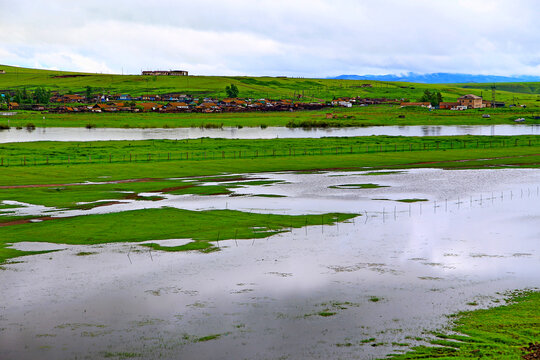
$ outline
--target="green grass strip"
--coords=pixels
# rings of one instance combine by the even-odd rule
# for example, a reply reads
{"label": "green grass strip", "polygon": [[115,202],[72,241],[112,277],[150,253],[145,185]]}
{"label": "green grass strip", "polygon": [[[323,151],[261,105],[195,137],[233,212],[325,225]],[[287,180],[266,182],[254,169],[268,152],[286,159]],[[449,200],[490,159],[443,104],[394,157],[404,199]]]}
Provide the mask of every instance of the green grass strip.
{"label": "green grass strip", "polygon": [[532,342],[540,341],[540,292],[526,292],[514,295],[508,305],[488,309],[463,312],[459,313],[452,331],[463,335],[450,335],[438,334],[437,339],[430,341],[433,346],[419,346],[404,354],[391,355],[392,360],[419,359],[479,359],[479,358],[508,360],[521,358],[523,354],[522,348]]}

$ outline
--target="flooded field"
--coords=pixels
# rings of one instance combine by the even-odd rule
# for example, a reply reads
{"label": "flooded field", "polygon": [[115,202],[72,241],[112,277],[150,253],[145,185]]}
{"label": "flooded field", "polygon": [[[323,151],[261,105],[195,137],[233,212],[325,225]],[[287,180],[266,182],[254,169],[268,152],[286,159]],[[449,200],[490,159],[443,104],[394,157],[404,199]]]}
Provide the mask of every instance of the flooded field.
{"label": "flooded field", "polygon": [[[168,206],[191,210],[226,209],[279,214],[319,214],[337,211],[359,214],[356,218],[333,226],[309,226],[263,239],[218,241],[221,251],[205,254],[198,252],[157,252],[132,244],[81,246],[23,243],[13,245],[20,250],[57,249],[61,251],[17,259],[0,270],[0,358],[89,358],[102,357],[262,359],[327,359],[331,358],[372,359],[416,345],[430,331],[444,329],[451,313],[499,304],[506,290],[540,287],[540,214],[539,197],[540,169],[454,170],[419,169],[415,170],[371,172],[271,173],[246,176],[281,181],[263,185],[248,185],[233,189],[233,195],[204,196],[163,194],[163,201],[131,201],[85,210],[65,210],[13,203],[2,212],[23,215],[74,216]],[[153,241],[165,246],[184,244],[186,239]]]}
{"label": "flooded field", "polygon": [[35,129],[13,129],[0,131],[0,143],[15,142],[50,141],[99,141],[114,140],[191,139],[205,137],[217,138],[240,139],[303,138],[340,137],[383,135],[394,136],[442,136],[465,135],[484,135],[488,136],[499,135],[535,135],[540,134],[540,125],[522,125],[431,126],[380,126],[339,128],[309,129],[278,127],[269,127],[264,129],[251,127],[238,128],[226,127],[219,129],[191,128],[180,128],[166,129],[162,128],[140,129],[105,128],[47,128],[39,127]]}

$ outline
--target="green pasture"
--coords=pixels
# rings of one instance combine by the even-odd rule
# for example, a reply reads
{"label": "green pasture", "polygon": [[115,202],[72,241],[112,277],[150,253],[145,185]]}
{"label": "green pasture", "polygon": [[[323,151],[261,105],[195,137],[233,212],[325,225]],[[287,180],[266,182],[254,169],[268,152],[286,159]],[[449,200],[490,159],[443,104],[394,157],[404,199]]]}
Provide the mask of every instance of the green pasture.
{"label": "green pasture", "polygon": [[405,156],[410,152],[442,150],[470,150],[492,148],[536,147],[540,145],[540,137],[535,135],[521,135],[519,136],[437,136],[414,137],[388,136],[303,138],[265,139],[229,139],[209,138],[174,140],[108,141],[76,142],[48,142],[10,143],[0,144],[0,168],[23,166],[49,166],[55,164],[69,165],[82,164],[133,164],[184,161],[188,162],[192,160],[201,161],[205,164],[211,160],[233,161],[244,159],[260,159],[263,163],[274,159],[286,163],[298,158],[331,155],[383,153],[391,152]]}

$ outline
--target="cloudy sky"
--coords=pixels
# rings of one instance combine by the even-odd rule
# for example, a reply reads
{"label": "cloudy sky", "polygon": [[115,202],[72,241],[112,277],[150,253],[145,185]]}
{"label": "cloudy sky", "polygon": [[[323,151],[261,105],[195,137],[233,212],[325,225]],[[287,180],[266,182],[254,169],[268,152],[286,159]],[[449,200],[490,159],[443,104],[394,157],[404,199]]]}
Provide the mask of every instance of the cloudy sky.
{"label": "cloudy sky", "polygon": [[217,75],[276,75],[322,77],[344,74],[385,74],[446,72],[503,75],[540,75],[540,1],[536,0],[207,0],[156,0],[87,0],[0,0],[0,64],[40,68],[110,73],[139,73],[144,69],[186,69],[192,74]]}

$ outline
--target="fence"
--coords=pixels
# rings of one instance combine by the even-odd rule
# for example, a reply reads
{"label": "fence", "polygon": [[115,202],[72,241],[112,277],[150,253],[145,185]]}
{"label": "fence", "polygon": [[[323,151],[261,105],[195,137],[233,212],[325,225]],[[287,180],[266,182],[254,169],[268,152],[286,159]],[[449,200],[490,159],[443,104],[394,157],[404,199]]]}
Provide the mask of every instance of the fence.
{"label": "fence", "polygon": [[479,141],[481,140],[468,141],[458,140],[415,143],[371,144],[344,146],[320,147],[292,147],[265,149],[212,150],[208,151],[199,150],[193,151],[188,150],[169,152],[130,152],[122,154],[114,153],[91,155],[69,155],[11,156],[0,156],[0,167],[15,166],[27,166],[85,164],[124,163],[141,163],[171,161],[184,161],[188,160],[195,161],[233,159],[248,159],[276,157],[318,156],[357,154],[365,154],[399,152],[476,149],[485,149],[508,148],[536,146],[540,145],[540,140],[536,139],[516,140]]}

